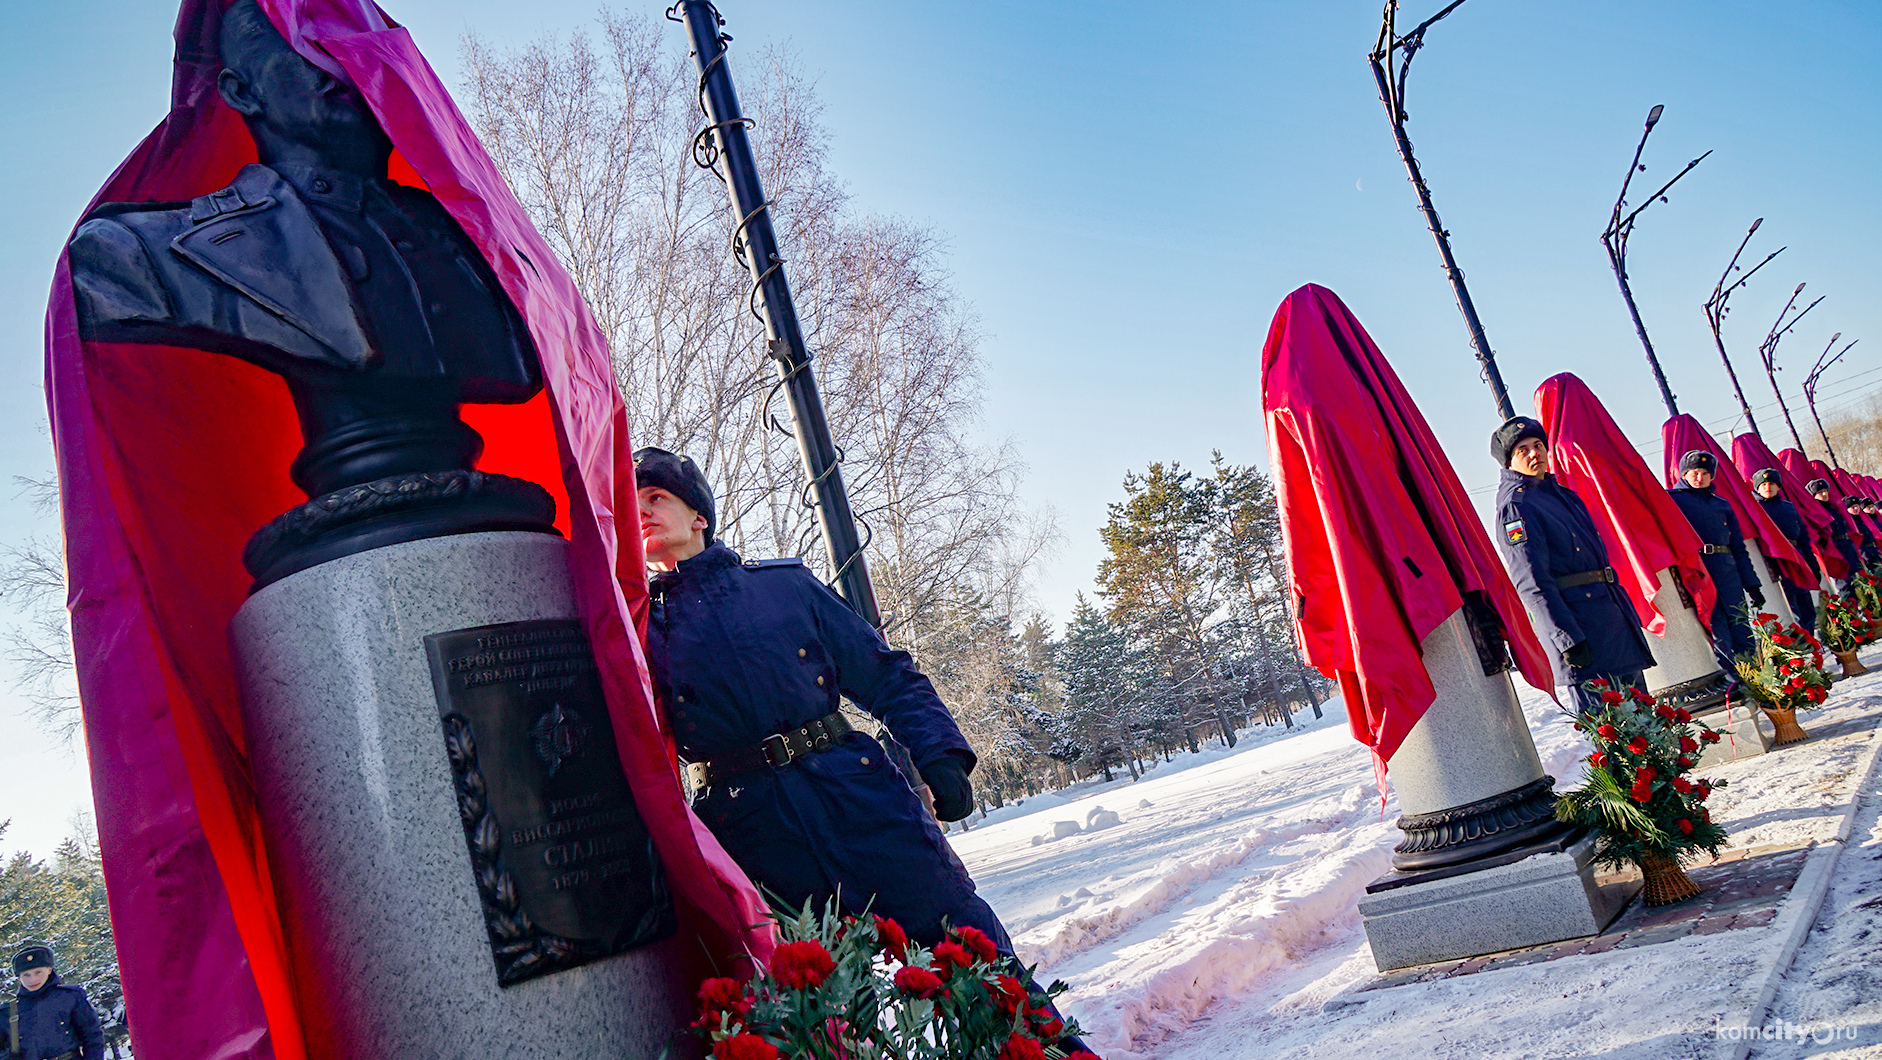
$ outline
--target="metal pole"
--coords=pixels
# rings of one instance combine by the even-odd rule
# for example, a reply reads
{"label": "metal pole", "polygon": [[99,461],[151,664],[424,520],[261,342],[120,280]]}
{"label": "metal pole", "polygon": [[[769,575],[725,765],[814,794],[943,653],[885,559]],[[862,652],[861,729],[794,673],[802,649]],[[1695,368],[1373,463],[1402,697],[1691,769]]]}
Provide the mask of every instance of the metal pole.
{"label": "metal pole", "polygon": [[698,99],[709,123],[694,140],[694,160],[711,169],[726,183],[737,220],[732,250],[753,275],[751,301],[761,304],[769,350],[791,409],[799,451],[838,592],[871,626],[881,627],[881,618],[840,469],[841,454],[832,438],[793,301],[747,130],[751,122],[743,116],[726,61],[726,44],[731,38],[720,31],[723,20],[708,0],[679,0],[666,15],[686,25],[699,71]]}
{"label": "metal pole", "polygon": [[1840,467],[1840,462],[1834,451],[1815,405],[1815,395],[1820,378],[1827,369],[1843,357],[1859,340],[1853,340],[1831,358],[1830,351],[1842,335],[1839,331],[1833,335],[1811,372],[1807,376],[1803,385],[1803,391],[1807,404],[1824,443],[1825,450],[1833,466]]}
{"label": "metal pole", "polygon": [[1692,161],[1678,174],[1650,196],[1642,205],[1623,217],[1627,192],[1636,173],[1645,169],[1639,162],[1647,139],[1663,111],[1663,105],[1656,105],[1648,112],[1642,136],[1630,164],[1607,227],[1601,237],[1629,313],[1670,417],[1679,415],[1677,404],[1652,345],[1629,284],[1625,263],[1627,244],[1639,216],[1655,199],[1663,201],[1667,190],[1702,161],[1710,152]]}
{"label": "metal pole", "polygon": [[1755,435],[1760,433],[1722,339],[1722,323],[1729,310],[1727,303],[1731,294],[1746,283],[1756,272],[1787,248],[1782,247],[1766,256],[1760,263],[1728,286],[1726,282],[1738,268],[1737,262],[1752,236],[1762,224],[1762,218],[1757,218],[1751,225],[1722,275],[1712,294],[1703,307],[1715,344],[1733,387],[1750,432]]}
{"label": "metal pole", "polygon": [[[1412,145],[1405,130],[1406,115],[1403,106],[1403,89],[1411,58],[1422,44],[1425,30],[1464,2],[1456,0],[1402,38],[1393,35],[1397,0],[1387,0],[1379,42],[1368,58],[1394,133],[1398,151],[1417,194],[1423,214],[1439,248],[1444,269],[1466,323],[1472,345],[1501,417],[1506,420],[1516,415],[1461,271],[1457,266],[1448,239],[1414,155]],[[1388,68],[1394,53],[1402,51],[1405,57],[1396,78]]]}
{"label": "metal pole", "polygon": [[1760,348],[1761,358],[1781,411],[1792,434],[1797,450],[1801,453],[1805,448],[1776,380],[1775,352],[1780,341],[1807,313],[1823,300],[1821,296],[1786,322],[1786,318],[1806,285],[1800,281]]}

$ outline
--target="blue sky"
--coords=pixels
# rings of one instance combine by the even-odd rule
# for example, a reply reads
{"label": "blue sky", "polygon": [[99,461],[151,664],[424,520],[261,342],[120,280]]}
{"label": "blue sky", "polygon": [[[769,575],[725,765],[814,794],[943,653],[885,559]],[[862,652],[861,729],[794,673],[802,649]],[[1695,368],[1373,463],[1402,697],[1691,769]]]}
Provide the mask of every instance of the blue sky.
{"label": "blue sky", "polygon": [[[1364,64],[1380,15],[1374,0],[1186,6],[1151,3],[915,3],[723,0],[735,64],[775,41],[788,44],[819,83],[833,156],[860,209],[928,222],[948,238],[953,279],[987,331],[985,433],[1015,440],[1030,464],[1029,496],[1057,512],[1066,542],[1040,579],[1040,604],[1062,619],[1099,560],[1097,530],[1126,470],[1164,459],[1200,468],[1217,447],[1232,460],[1266,462],[1258,390],[1258,350],[1275,305],[1292,288],[1314,281],[1341,293],[1393,361],[1472,488],[1494,482],[1484,440],[1497,421]],[[1715,153],[1644,218],[1631,254],[1635,291],[1682,409],[1723,430],[1736,411],[1699,308],[1751,219],[1766,217],[1752,250],[1790,248],[1737,297],[1726,332],[1756,406],[1772,400],[1753,351],[1796,281],[1828,297],[1780,351],[1788,396],[1833,330],[1863,339],[1823,388],[1840,404],[1882,379],[1878,181],[1881,18],[1868,2],[1573,3],[1473,0],[1434,30],[1412,73],[1410,131],[1519,412],[1540,380],[1565,369],[1582,374],[1655,464],[1663,412],[1597,239],[1649,106],[1666,104],[1640,180],[1664,179],[1707,148]],[[1,4],[0,199],[8,204],[0,255],[0,542],[54,529],[10,496],[10,476],[48,471],[40,340],[46,288],[59,247],[89,196],[166,108],[172,7],[161,0]],[[2,848],[49,850],[84,797],[82,754],[47,745],[0,690],[0,817],[17,820]],[[511,44],[592,21],[594,0],[382,0],[454,86],[461,33]],[[1790,443],[1775,412],[1759,416],[1775,447]],[[1407,27],[1439,4],[1408,6]]]}

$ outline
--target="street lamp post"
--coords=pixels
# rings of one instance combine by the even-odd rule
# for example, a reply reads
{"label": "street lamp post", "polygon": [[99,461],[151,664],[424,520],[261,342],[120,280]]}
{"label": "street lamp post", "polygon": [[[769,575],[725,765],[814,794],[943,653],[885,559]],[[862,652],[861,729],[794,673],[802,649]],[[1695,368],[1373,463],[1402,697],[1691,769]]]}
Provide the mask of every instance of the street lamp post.
{"label": "street lamp post", "polygon": [[1770,331],[1759,347],[1761,359],[1780,409],[1791,432],[1797,449],[1800,453],[1804,451],[1804,445],[1781,393],[1776,377],[1777,368],[1775,362],[1776,349],[1783,336],[1793,329],[1800,320],[1824,299],[1820,296],[1793,316],[1789,315],[1806,284],[1801,281],[1794,290]]}
{"label": "street lamp post", "polygon": [[1832,357],[1830,352],[1842,335],[1838,332],[1834,334],[1803,383],[1803,392],[1812,416],[1824,443],[1825,451],[1832,465],[1840,468],[1840,461],[1836,455],[1818,413],[1815,401],[1818,384],[1823,373],[1846,354],[1859,340],[1853,339]]}
{"label": "street lamp post", "polygon": [[1727,282],[1733,272],[1739,270],[1737,263],[1749,240],[1762,224],[1762,218],[1757,218],[1751,225],[1727,266],[1713,292],[1703,306],[1715,344],[1733,387],[1749,430],[1754,435],[1760,433],[1722,339],[1722,323],[1729,311],[1727,304],[1732,293],[1742,286],[1758,271],[1787,248],[1782,247],[1774,251],[1728,286]]}
{"label": "street lamp post", "polygon": [[[1405,126],[1404,88],[1411,61],[1424,42],[1424,34],[1430,26],[1455,10],[1465,0],[1455,0],[1411,31],[1401,36],[1395,34],[1396,0],[1386,0],[1380,36],[1368,58],[1396,140],[1398,151],[1419,199],[1420,208],[1439,248],[1442,264],[1465,322],[1485,380],[1503,421],[1516,415],[1464,278],[1455,261],[1448,237],[1416,160]],[[1392,66],[1394,57],[1403,55],[1395,72]]]}
{"label": "street lamp post", "polygon": [[1641,138],[1629,167],[1608,224],[1601,237],[1629,313],[1670,417],[1679,415],[1677,405],[1656,355],[1631,290],[1625,263],[1628,242],[1641,213],[1655,201],[1666,201],[1666,192],[1709,155],[1710,150],[1690,162],[1677,174],[1632,211],[1623,215],[1627,203],[1626,196],[1634,176],[1646,168],[1639,162],[1647,139],[1663,112],[1663,105],[1655,104],[1648,113]]}

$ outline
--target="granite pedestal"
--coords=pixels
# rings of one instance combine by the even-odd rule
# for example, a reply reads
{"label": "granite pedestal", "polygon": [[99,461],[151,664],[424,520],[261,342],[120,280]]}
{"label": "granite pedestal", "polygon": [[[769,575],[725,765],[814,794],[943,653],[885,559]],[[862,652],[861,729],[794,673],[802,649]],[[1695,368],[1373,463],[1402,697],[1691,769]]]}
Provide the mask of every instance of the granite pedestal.
{"label": "granite pedestal", "polygon": [[1717,743],[1704,744],[1696,769],[1705,769],[1740,759],[1766,753],[1774,744],[1774,728],[1757,704],[1742,696],[1735,696],[1725,705],[1695,716],[1695,720],[1721,732],[1721,738]]}
{"label": "granite pedestal", "polygon": [[[1568,938],[1600,929],[1587,924],[1612,915],[1597,903],[1585,857],[1562,855],[1581,835],[1553,819],[1552,779],[1545,775],[1507,670],[1486,676],[1472,637],[1460,614],[1453,616],[1422,641],[1423,660],[1438,695],[1390,761],[1388,776],[1398,796],[1406,838],[1394,853],[1394,872],[1372,883],[1360,907],[1380,969]],[[1468,852],[1462,859],[1444,855],[1457,851]]]}
{"label": "granite pedestal", "polygon": [[1512,863],[1392,887],[1392,876],[1376,882],[1358,902],[1368,940],[1380,971],[1472,956],[1597,934],[1619,914],[1629,895],[1624,885],[1598,886],[1592,873],[1596,839],[1589,835],[1560,851],[1534,854]]}
{"label": "granite pedestal", "polygon": [[[1664,607],[1665,629],[1662,635],[1649,635],[1649,645],[1657,664],[1644,673],[1647,691],[1664,702],[1697,712],[1723,704],[1731,677],[1723,672],[1712,646],[1709,633],[1700,623],[1696,610],[1689,606]],[[1658,572],[1659,589],[1655,599],[1662,602],[1685,600],[1670,568]]]}
{"label": "granite pedestal", "polygon": [[426,646],[428,635],[488,625],[575,617],[564,540],[542,533],[492,532],[441,537],[377,548],[300,571],[257,591],[232,623],[246,734],[274,883],[311,1055],[319,1060],[371,1057],[543,1060],[603,1056],[652,1060],[685,1018],[689,989],[680,979],[677,938],[503,987],[497,981],[491,938],[467,846]]}

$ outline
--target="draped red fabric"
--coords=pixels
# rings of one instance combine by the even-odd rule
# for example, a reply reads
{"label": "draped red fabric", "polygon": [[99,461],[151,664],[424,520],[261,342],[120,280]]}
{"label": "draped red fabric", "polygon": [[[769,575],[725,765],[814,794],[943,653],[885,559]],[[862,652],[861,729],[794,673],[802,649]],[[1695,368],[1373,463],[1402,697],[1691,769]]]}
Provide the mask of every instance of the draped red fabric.
{"label": "draped red fabric", "polygon": [[[301,1025],[323,1014],[296,1011],[245,752],[226,628],[250,584],[238,558],[249,534],[303,498],[286,473],[300,442],[296,418],[281,379],[235,359],[188,349],[87,343],[78,339],[68,267],[60,258],[46,318],[48,393],[61,486],[73,635],[106,882],[137,1054],[146,1060],[304,1057]],[[646,589],[625,413],[604,340],[570,277],[530,222],[407,33],[365,0],[262,0],[263,9],[299,50],[362,91],[396,147],[392,178],[430,189],[477,244],[526,320],[540,353],[547,392],[525,405],[465,410],[488,444],[480,467],[538,481],[555,496],[569,540],[577,601],[596,652],[626,774],[670,876],[692,953],[726,962],[769,953],[772,937],[757,892],[686,806],[634,626],[645,621]],[[177,22],[172,111],[106,182],[93,201],[189,200],[224,186],[255,153],[246,129],[216,94],[216,37],[224,0],[184,0]]]}
{"label": "draped red fabric", "polygon": [[1502,621],[1517,665],[1530,684],[1553,695],[1550,665],[1484,526],[1426,421],[1385,358],[1347,307],[1329,289],[1309,284],[1291,293],[1277,308],[1262,354],[1262,391],[1291,589],[1298,604],[1298,632],[1308,661],[1340,682],[1354,736],[1372,749],[1382,791],[1386,764],[1437,694],[1421,658],[1420,642],[1462,606],[1464,592],[1481,592]]}
{"label": "draped red fabric", "polygon": [[[1808,494],[1807,484],[1819,476],[1803,453],[1793,448],[1787,448],[1776,453],[1779,463],[1787,473],[1787,479],[1794,479],[1804,491],[1805,504],[1801,500],[1795,503],[1812,527],[1812,538],[1826,574],[1837,580],[1846,579],[1852,573],[1846,560],[1830,541],[1830,534],[1833,522],[1828,506]],[[1836,492],[1832,482],[1832,496]]]}
{"label": "draped red fabric", "polygon": [[1712,453],[1716,457],[1715,492],[1730,503],[1747,541],[1756,541],[1764,555],[1786,579],[1805,589],[1816,588],[1816,581],[1803,557],[1765,512],[1752,490],[1748,477],[1700,423],[1688,413],[1667,419],[1662,428],[1666,483],[1670,487],[1679,481],[1678,463],[1686,452],[1700,449]]}
{"label": "draped red fabric", "polygon": [[1830,514],[1806,491],[1807,477],[1800,477],[1755,434],[1740,434],[1733,439],[1734,463],[1743,471],[1752,474],[1767,468],[1776,469],[1779,473],[1781,495],[1792,503],[1805,523],[1809,537],[1822,569],[1831,577],[1840,579],[1848,576],[1847,563],[1829,542]]}
{"label": "draped red fabric", "polygon": [[1576,492],[1587,506],[1643,627],[1655,635],[1665,635],[1666,615],[1683,605],[1676,592],[1663,593],[1658,582],[1659,571],[1673,567],[1695,606],[1702,627],[1708,628],[1717,593],[1701,561],[1701,540],[1677,505],[1586,384],[1570,372],[1546,378],[1533,395],[1538,417],[1549,435],[1552,469],[1558,480]]}

